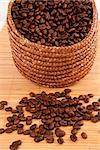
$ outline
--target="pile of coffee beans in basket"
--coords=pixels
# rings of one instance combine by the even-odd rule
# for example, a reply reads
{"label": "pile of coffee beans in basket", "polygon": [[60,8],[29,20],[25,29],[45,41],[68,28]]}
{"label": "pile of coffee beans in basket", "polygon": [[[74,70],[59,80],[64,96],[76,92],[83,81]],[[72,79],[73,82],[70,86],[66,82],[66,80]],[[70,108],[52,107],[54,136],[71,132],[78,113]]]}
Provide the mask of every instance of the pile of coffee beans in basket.
{"label": "pile of coffee beans in basket", "polygon": [[91,24],[93,23],[93,13],[92,0],[15,0],[13,4],[12,9],[11,11],[13,20],[17,29],[19,33],[32,42],[48,46],[58,46],[56,47],[63,46],[69,46],[79,42],[83,40],[87,35],[91,28]]}
{"label": "pile of coffee beans in basket", "polygon": [[[100,98],[99,100],[95,102],[89,103],[89,101],[93,96],[93,94],[81,95],[77,97],[74,97],[70,96],[70,94],[71,90],[67,88],[63,92],[59,92],[51,93],[48,94],[44,91],[39,94],[36,94],[32,92],[28,95],[30,95],[29,99],[28,97],[23,97],[18,104],[15,109],[9,106],[7,101],[1,101],[0,104],[0,110],[6,109],[4,110],[7,112],[12,114],[7,118],[7,122],[5,126],[5,127],[0,129],[0,134],[7,133],[11,133],[15,131],[18,133],[16,134],[21,134],[29,136],[34,139],[35,142],[39,142],[44,140],[48,143],[54,143],[55,139],[54,138],[54,133],[57,137],[57,141],[59,144],[63,144],[64,142],[65,131],[61,129],[62,126],[65,127],[71,126],[72,127],[71,131],[70,140],[74,142],[78,141],[77,134],[78,132],[84,124],[84,121],[90,121],[94,123],[100,121]],[[22,142],[19,140],[18,141],[14,141],[10,146],[10,150],[15,150],[20,146]],[[81,135],[83,139],[87,139],[87,134],[84,132],[82,132]],[[41,123],[40,124],[36,124],[33,119],[39,119]],[[25,127],[26,125],[30,127],[26,131]],[[26,111],[31,115],[25,115],[25,111]]]}

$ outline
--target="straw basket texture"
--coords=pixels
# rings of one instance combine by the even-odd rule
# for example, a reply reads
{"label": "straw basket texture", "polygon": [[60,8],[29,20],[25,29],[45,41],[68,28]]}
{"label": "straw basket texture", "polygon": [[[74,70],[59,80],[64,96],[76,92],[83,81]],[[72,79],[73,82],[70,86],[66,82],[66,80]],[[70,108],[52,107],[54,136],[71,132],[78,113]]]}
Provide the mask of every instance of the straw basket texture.
{"label": "straw basket texture", "polygon": [[91,29],[87,36],[80,42],[71,46],[61,47],[57,47],[53,46],[53,47],[46,46],[31,42],[22,36],[18,33],[11,16],[11,10],[13,2],[10,2],[8,10],[7,25],[8,23],[8,31],[10,39],[10,43],[12,50],[12,54],[14,62],[19,71],[27,78],[33,82],[38,83],[36,84],[43,85],[49,87],[64,87],[72,84],[84,77],[90,70],[93,64],[96,52],[95,47],[96,49],[96,45],[97,25],[97,13],[95,3],[93,0],[93,23],[91,27]]}

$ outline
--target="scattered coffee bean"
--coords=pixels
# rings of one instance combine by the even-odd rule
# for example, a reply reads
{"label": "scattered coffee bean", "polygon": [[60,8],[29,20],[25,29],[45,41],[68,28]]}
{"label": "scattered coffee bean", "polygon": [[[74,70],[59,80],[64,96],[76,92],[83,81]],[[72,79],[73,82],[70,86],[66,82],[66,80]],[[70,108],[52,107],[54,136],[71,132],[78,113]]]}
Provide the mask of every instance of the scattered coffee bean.
{"label": "scattered coffee bean", "polygon": [[59,128],[56,128],[55,133],[57,137],[61,137],[65,136],[65,132]]}
{"label": "scattered coffee bean", "polygon": [[3,110],[4,109],[4,105],[0,104],[0,110]]}
{"label": "scattered coffee bean", "polygon": [[3,134],[5,131],[5,129],[1,128],[0,129],[0,134]]}
{"label": "scattered coffee bean", "polygon": [[0,101],[0,104],[5,105],[9,104],[8,103],[7,101]]}
{"label": "scattered coffee bean", "polygon": [[54,143],[54,137],[51,135],[47,137],[46,140],[47,143]]}
{"label": "scattered coffee bean", "polygon": [[22,143],[22,141],[20,140],[16,140],[18,141],[15,141],[11,144],[9,148],[11,149],[9,150],[17,150]]}
{"label": "scattered coffee bean", "polygon": [[87,134],[84,132],[82,132],[81,135],[83,139],[87,139]]}
{"label": "scattered coffee bean", "polygon": [[73,133],[70,137],[71,141],[76,142],[77,140],[77,136],[74,134]]}
{"label": "scattered coffee bean", "polygon": [[[65,136],[65,131],[61,130],[60,127],[63,126],[72,126],[72,128],[70,138],[73,142],[77,142],[77,136],[76,136],[78,132],[84,124],[83,120],[88,120],[94,123],[100,121],[100,102],[92,102],[92,104],[85,105],[83,104],[90,101],[88,100],[94,96],[91,94],[85,95],[81,95],[78,97],[71,97],[69,93],[72,91],[68,88],[61,92],[50,93],[48,94],[44,91],[39,94],[32,93],[30,94],[31,98],[25,97],[24,96],[16,107],[16,110],[11,107],[7,107],[6,106],[5,111],[10,111],[12,115],[6,118],[8,122],[4,125],[8,128],[5,129],[1,128],[0,130],[0,134],[4,133],[11,133],[16,130],[18,134],[28,135],[32,138],[33,138],[35,142],[39,142],[45,139],[46,139],[47,143],[54,143],[54,132],[57,137],[58,137],[57,141],[59,144],[63,144],[64,142],[63,138],[61,138]],[[39,119],[42,123],[38,126],[36,123],[32,124],[33,119]],[[24,130],[24,124],[22,124],[22,121],[26,121],[26,125],[32,125],[26,130]],[[86,132],[85,134],[84,131],[81,135],[84,139],[87,138]],[[30,114],[30,116],[27,116],[24,112],[26,109]],[[12,149],[16,150],[16,146],[15,145],[14,149],[12,145]],[[95,112],[98,114],[94,115],[94,113]],[[6,104],[8,103],[2,102]],[[52,131],[56,130],[55,131],[55,132]]]}
{"label": "scattered coffee bean", "polygon": [[63,144],[64,142],[63,138],[61,137],[60,136],[57,140],[57,141],[59,144]]}
{"label": "scattered coffee bean", "polygon": [[30,134],[30,130],[26,130],[22,133],[25,135],[29,135]]}
{"label": "scattered coffee bean", "polygon": [[12,112],[12,107],[7,107],[6,106],[5,111],[10,112]]}
{"label": "scattered coffee bean", "polygon": [[13,131],[11,127],[9,127],[5,129],[5,133],[12,133]]}

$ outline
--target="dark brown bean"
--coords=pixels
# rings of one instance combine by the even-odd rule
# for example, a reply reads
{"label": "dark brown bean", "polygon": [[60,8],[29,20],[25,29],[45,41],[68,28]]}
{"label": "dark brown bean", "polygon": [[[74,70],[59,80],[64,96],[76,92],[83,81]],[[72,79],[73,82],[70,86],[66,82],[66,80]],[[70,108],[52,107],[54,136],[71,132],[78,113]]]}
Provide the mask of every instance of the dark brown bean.
{"label": "dark brown bean", "polygon": [[22,141],[20,140],[19,140],[12,142],[12,143],[9,148],[11,149],[9,150],[17,150],[22,143]]}
{"label": "dark brown bean", "polygon": [[6,133],[12,133],[13,131],[11,127],[7,128],[5,130]]}
{"label": "dark brown bean", "polygon": [[30,130],[26,130],[22,133],[25,135],[29,135],[30,134]]}
{"label": "dark brown bean", "polygon": [[6,106],[5,111],[10,112],[12,111],[12,107],[7,107]]}
{"label": "dark brown bean", "polygon": [[6,101],[0,101],[0,104],[4,105],[8,105],[8,102]]}
{"label": "dark brown bean", "polygon": [[3,110],[4,109],[4,105],[0,104],[0,110]]}
{"label": "dark brown bean", "polygon": [[70,135],[70,137],[71,141],[76,142],[77,140],[77,136],[74,134]]}
{"label": "dark brown bean", "polygon": [[55,133],[57,137],[61,137],[65,136],[65,131],[61,130],[60,128],[56,128]]}
{"label": "dark brown bean", "polygon": [[6,131],[5,130],[4,128],[0,128],[0,134],[2,134]]}
{"label": "dark brown bean", "polygon": [[84,132],[82,132],[81,135],[83,139],[87,139],[87,134]]}
{"label": "dark brown bean", "polygon": [[61,137],[60,136],[57,140],[57,141],[59,144],[63,144],[64,142],[63,138]]}
{"label": "dark brown bean", "polygon": [[51,134],[50,136],[47,136],[46,141],[48,143],[54,143],[54,138]]}

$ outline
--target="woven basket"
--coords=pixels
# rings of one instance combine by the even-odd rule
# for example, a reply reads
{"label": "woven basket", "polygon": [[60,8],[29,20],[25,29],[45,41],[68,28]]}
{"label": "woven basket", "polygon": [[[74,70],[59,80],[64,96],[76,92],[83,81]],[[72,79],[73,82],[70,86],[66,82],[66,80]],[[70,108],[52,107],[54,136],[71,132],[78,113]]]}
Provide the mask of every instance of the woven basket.
{"label": "woven basket", "polygon": [[71,46],[61,47],[57,47],[53,46],[53,47],[46,46],[31,42],[27,39],[22,36],[18,33],[11,16],[11,10],[13,2],[10,2],[8,10],[7,25],[8,23],[8,31],[10,39],[10,43],[12,50],[12,54],[14,62],[19,71],[27,78],[33,82],[38,83],[36,84],[43,85],[49,87],[65,87],[74,83],[84,77],[90,70],[93,64],[96,52],[95,50],[96,46],[97,26],[97,13],[95,3],[93,0],[93,24],[92,24],[90,32],[88,34],[85,39],[84,39],[80,42]]}

